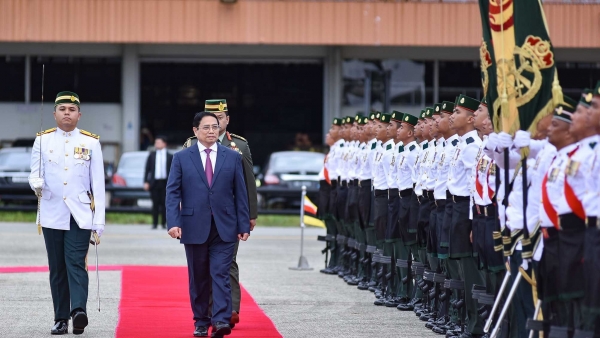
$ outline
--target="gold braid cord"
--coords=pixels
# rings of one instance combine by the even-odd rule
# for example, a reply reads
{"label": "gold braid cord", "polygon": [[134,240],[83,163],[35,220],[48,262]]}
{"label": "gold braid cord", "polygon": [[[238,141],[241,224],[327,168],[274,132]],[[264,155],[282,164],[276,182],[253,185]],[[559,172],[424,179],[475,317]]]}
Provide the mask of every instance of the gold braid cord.
{"label": "gold braid cord", "polygon": [[37,220],[37,224],[38,234],[40,235],[42,234],[41,215],[41,196],[38,196],[37,211],[38,211],[37,215],[38,219]]}

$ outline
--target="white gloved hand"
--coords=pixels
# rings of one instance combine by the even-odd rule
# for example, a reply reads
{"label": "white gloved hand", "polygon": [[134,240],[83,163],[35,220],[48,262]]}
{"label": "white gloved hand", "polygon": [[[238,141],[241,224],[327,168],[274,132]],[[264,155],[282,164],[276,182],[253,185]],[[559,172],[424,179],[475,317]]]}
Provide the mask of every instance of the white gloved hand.
{"label": "white gloved hand", "polygon": [[498,136],[498,141],[497,148],[499,152],[501,152],[508,148],[512,145],[513,141],[511,135],[507,133],[503,132],[500,132]]}
{"label": "white gloved hand", "polygon": [[44,182],[44,178],[38,177],[36,178],[29,178],[29,182],[31,186],[35,189],[35,192],[36,196],[41,197],[42,195],[42,190],[44,186],[45,180]]}
{"label": "white gloved hand", "polygon": [[521,266],[526,272],[528,269],[529,265],[528,265],[529,263],[527,259],[524,259],[522,262]]}
{"label": "white gloved hand", "polygon": [[488,135],[488,140],[486,144],[485,148],[493,151],[496,149],[498,141],[498,134],[494,133],[492,133]]}
{"label": "white gloved hand", "polygon": [[102,225],[92,225],[92,231],[96,232],[98,235],[98,237],[102,237],[101,236],[104,230]]}
{"label": "white gloved hand", "polygon": [[521,130],[520,130],[515,133],[514,141],[513,139],[513,144],[515,148],[520,149],[528,147],[530,144],[531,139],[530,134],[529,132]]}

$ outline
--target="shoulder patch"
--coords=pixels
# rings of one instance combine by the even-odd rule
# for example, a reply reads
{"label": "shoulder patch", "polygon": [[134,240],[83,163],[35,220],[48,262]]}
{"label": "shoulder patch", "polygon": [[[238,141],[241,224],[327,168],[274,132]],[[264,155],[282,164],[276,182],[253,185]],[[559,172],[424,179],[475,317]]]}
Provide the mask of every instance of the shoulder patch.
{"label": "shoulder patch", "polygon": [[99,135],[95,134],[92,133],[85,130],[80,129],[80,133],[87,136],[97,139],[101,138],[100,137]]}
{"label": "shoulder patch", "polygon": [[392,147],[391,143],[390,145],[389,143],[386,147],[386,150],[390,150]]}
{"label": "shoulder patch", "polygon": [[371,147],[371,150],[375,149],[377,145],[377,144],[378,143],[374,142]]}
{"label": "shoulder patch", "polygon": [[474,142],[474,139],[471,137],[470,137],[466,139],[466,143],[469,144]]}
{"label": "shoulder patch", "polygon": [[415,145],[412,145],[409,147],[409,151],[413,151],[416,147]]}
{"label": "shoulder patch", "polygon": [[46,134],[54,132],[58,129],[55,127],[56,128],[52,128],[36,133],[36,136],[40,136]]}
{"label": "shoulder patch", "polygon": [[187,139],[186,140],[183,145],[182,148],[185,148],[183,149],[190,147],[191,145],[192,140],[196,139],[196,136],[192,136]]}
{"label": "shoulder patch", "polygon": [[238,139],[242,140],[246,142],[249,142],[246,139],[238,135],[231,133],[230,134],[231,136]]}
{"label": "shoulder patch", "polygon": [[399,147],[399,153],[402,153],[404,150],[404,146],[403,145]]}
{"label": "shoulder patch", "polygon": [[456,146],[458,144],[458,140],[456,139],[451,142],[453,146]]}

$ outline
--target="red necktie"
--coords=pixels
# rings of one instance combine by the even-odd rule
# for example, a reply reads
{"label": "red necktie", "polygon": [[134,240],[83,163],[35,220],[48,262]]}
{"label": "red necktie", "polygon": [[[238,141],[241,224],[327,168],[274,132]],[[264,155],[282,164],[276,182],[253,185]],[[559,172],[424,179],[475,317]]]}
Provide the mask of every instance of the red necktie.
{"label": "red necktie", "polygon": [[210,156],[211,149],[208,149],[208,148],[204,150],[206,153],[207,154],[206,159],[205,172],[209,187],[212,186],[213,170],[212,166],[212,162]]}

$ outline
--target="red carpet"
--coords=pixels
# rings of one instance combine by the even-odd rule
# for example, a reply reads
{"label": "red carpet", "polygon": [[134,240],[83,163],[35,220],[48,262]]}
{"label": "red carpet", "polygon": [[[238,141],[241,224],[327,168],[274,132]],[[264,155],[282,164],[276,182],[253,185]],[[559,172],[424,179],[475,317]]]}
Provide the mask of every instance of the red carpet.
{"label": "red carpet", "polygon": [[[120,316],[116,331],[116,338],[141,337],[192,337],[194,328],[188,290],[187,268],[181,267],[147,266],[100,266],[101,271],[122,270],[122,284],[121,299],[119,307]],[[241,320],[228,337],[282,337],[272,322],[260,308],[242,286],[242,301],[240,313]],[[49,267],[0,267],[0,273],[47,272]]]}

